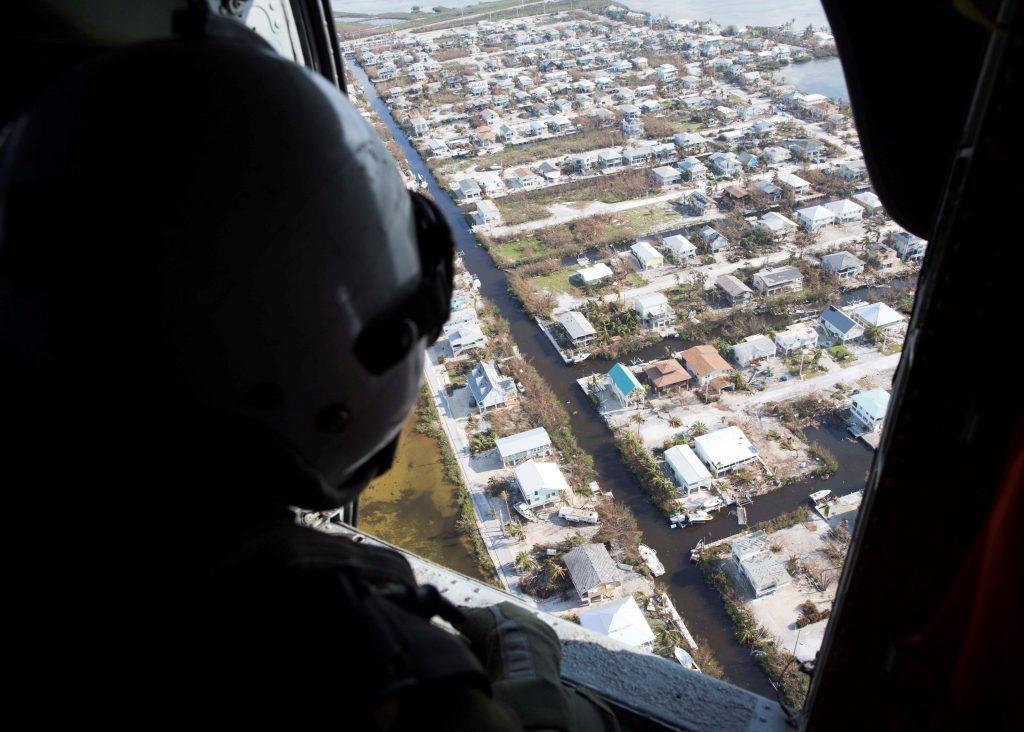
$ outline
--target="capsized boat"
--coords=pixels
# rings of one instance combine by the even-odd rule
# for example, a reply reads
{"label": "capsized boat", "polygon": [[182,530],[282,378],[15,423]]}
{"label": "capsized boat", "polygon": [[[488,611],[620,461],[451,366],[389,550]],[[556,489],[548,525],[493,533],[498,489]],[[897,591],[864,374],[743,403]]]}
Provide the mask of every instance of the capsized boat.
{"label": "capsized boat", "polygon": [[536,516],[524,501],[514,505],[515,510],[526,519],[529,521],[533,521],[538,520]]}
{"label": "capsized boat", "polygon": [[828,497],[831,492],[828,488],[823,490],[817,491],[810,494],[809,497],[810,501],[814,504],[816,504],[824,500]]}
{"label": "capsized boat", "polygon": [[684,668],[695,671],[700,672],[700,669],[690,654],[682,648],[675,646],[673,652],[676,659]]}
{"label": "capsized boat", "polygon": [[714,496],[702,502],[701,508],[705,511],[715,510],[725,505],[725,501],[720,497]]}
{"label": "capsized boat", "polygon": [[638,547],[638,552],[656,578],[665,574],[665,568],[658,558],[656,551],[647,545],[641,544]]}

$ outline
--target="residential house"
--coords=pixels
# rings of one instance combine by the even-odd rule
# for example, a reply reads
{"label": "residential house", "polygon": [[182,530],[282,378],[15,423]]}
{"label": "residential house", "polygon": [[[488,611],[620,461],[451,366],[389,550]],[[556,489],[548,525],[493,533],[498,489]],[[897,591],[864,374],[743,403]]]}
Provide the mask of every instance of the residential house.
{"label": "residential house", "polygon": [[660,269],[664,264],[664,258],[647,240],[640,240],[633,244],[630,249],[641,270]]}
{"label": "residential house", "polygon": [[692,215],[704,215],[713,202],[707,195],[700,191],[692,191],[682,199],[681,207],[688,213]]}
{"label": "residential house", "polygon": [[843,179],[852,181],[861,179],[865,177],[867,172],[866,163],[862,160],[855,160],[842,163],[839,168],[839,174]]}
{"label": "residential house", "polygon": [[645,397],[645,390],[631,370],[619,363],[615,363],[608,374],[611,380],[611,389],[622,405],[627,406],[642,403]]}
{"label": "residential house", "polygon": [[824,206],[816,205],[797,210],[795,214],[798,221],[807,231],[812,232],[818,231],[825,227],[835,223],[835,216],[833,212]]}
{"label": "residential house", "polygon": [[893,333],[901,329],[905,320],[904,316],[883,302],[877,302],[857,306],[848,310],[849,315],[866,328],[875,328],[885,333]]}
{"label": "residential house", "polygon": [[825,255],[820,258],[822,268],[841,279],[848,279],[860,276],[863,272],[865,266],[863,261],[851,253],[844,251],[840,251],[831,254]]}
{"label": "residential house", "polygon": [[471,178],[465,178],[457,182],[456,197],[462,202],[467,202],[478,201],[482,198],[482,193],[480,188],[476,181]]}
{"label": "residential house", "polygon": [[780,185],[791,190],[797,194],[803,193],[810,188],[810,183],[796,175],[788,172],[786,173],[779,173],[777,178]]}
{"label": "residential house", "polygon": [[467,351],[484,347],[488,341],[476,323],[464,323],[459,325],[447,333],[449,344],[454,356],[457,356]]}
{"label": "residential house", "polygon": [[695,157],[690,156],[682,160],[677,166],[684,177],[688,180],[694,182],[700,182],[705,180],[707,176],[707,169],[705,165]]}
{"label": "residential house", "polygon": [[467,387],[479,413],[483,413],[499,407],[505,406],[516,394],[516,388],[513,379],[499,376],[493,362],[480,361],[467,376]]}
{"label": "residential house", "polygon": [[665,64],[659,65],[656,70],[657,75],[660,81],[665,82],[674,80],[677,76],[678,72],[678,68],[672,64],[666,63]]}
{"label": "residential house", "polygon": [[759,157],[748,152],[741,152],[737,154],[737,158],[741,164],[742,168],[746,170],[756,170],[760,165],[760,161]]}
{"label": "residential house", "polygon": [[688,494],[703,489],[711,489],[713,477],[706,467],[688,445],[682,444],[673,446],[664,452],[665,460],[680,487]]}
{"label": "residential house", "polygon": [[429,132],[430,125],[426,120],[420,117],[412,117],[410,120],[410,125],[413,131],[413,135],[418,137],[425,135]]}
{"label": "residential house", "polygon": [[598,152],[597,161],[599,168],[606,173],[623,168],[623,159],[621,153],[616,149],[605,149]]}
{"label": "residential house", "polygon": [[664,163],[670,163],[675,161],[677,157],[676,147],[671,143],[657,143],[650,148],[654,158],[657,162]]}
{"label": "residential house", "polygon": [[871,215],[882,210],[882,205],[880,200],[876,194],[870,191],[865,191],[854,195],[850,199],[862,207],[863,207],[868,214]]}
{"label": "residential house", "polygon": [[825,158],[827,148],[824,143],[819,140],[812,138],[801,139],[788,141],[784,144],[792,151],[803,157],[809,161],[815,163],[822,162]]}
{"label": "residential house", "polygon": [[585,174],[591,172],[598,164],[598,158],[597,151],[589,151],[584,153],[576,154],[570,156],[570,160],[572,164],[573,172],[577,174]]}
{"label": "residential house", "polygon": [[728,377],[732,371],[732,367],[718,352],[714,346],[703,344],[684,350],[681,354],[682,361],[686,368],[695,378],[702,388],[713,384],[716,388],[720,388],[726,384]]}
{"label": "residential house", "polygon": [[742,165],[736,154],[729,152],[715,152],[708,157],[711,167],[717,174],[728,177],[733,177],[740,174],[742,170]]}
{"label": "residential house", "polygon": [[[753,188],[767,197],[770,202],[781,200],[783,193],[782,189],[770,181],[760,180],[753,183]],[[796,226],[794,223],[794,230]]]}
{"label": "residential house", "polygon": [[738,469],[757,460],[759,456],[757,448],[753,446],[740,428],[736,426],[731,426],[694,438],[694,451],[716,479],[723,474]]}
{"label": "residential house", "polygon": [[487,200],[481,200],[477,202],[476,210],[472,213],[472,217],[476,224],[485,226],[492,225],[500,225],[502,219],[500,211],[493,203]]}
{"label": "residential house", "polygon": [[773,295],[781,292],[799,290],[803,284],[803,278],[801,272],[795,266],[785,265],[780,267],[763,269],[753,274],[752,283],[754,289],[766,295]]}
{"label": "residential house", "polygon": [[662,189],[679,183],[681,179],[681,173],[676,167],[668,166],[663,166],[655,168],[650,172],[655,186]]}
{"label": "residential house", "polygon": [[653,651],[655,636],[648,622],[633,596],[629,595],[613,602],[603,604],[578,613],[579,623],[582,627],[649,653]]}
{"label": "residential house", "polygon": [[851,415],[866,431],[873,431],[879,428],[884,420],[890,399],[890,393],[881,387],[867,391],[861,392],[853,396],[851,400]]}
{"label": "residential house", "polygon": [[549,504],[561,499],[563,492],[568,491],[569,486],[558,467],[555,463],[545,462],[530,459],[514,467],[514,480],[520,491],[528,508],[533,509]]}
{"label": "residential house", "polygon": [[504,467],[508,468],[538,457],[548,454],[552,448],[552,443],[546,430],[542,426],[495,440],[495,445]]}
{"label": "residential house", "polygon": [[557,320],[561,325],[568,336],[574,347],[581,347],[593,341],[596,337],[596,330],[590,322],[582,313],[575,311],[568,311],[557,316]]}
{"label": "residential house", "polygon": [[673,325],[677,319],[664,294],[660,292],[640,294],[632,299],[632,308],[638,312],[641,319],[648,328],[655,329],[667,328]]}
{"label": "residential house", "polygon": [[592,286],[612,277],[614,272],[603,262],[577,270],[576,274],[582,285]]}
{"label": "residential house", "polygon": [[909,262],[918,262],[922,260],[927,246],[927,241],[906,231],[902,231],[892,235],[892,241],[893,247],[904,261]]}
{"label": "residential house", "polygon": [[620,129],[625,136],[631,138],[640,137],[644,135],[645,129],[643,122],[637,119],[632,120],[626,119],[621,122]]}
{"label": "residential house", "polygon": [[739,366],[744,368],[757,361],[772,357],[776,354],[776,345],[770,338],[761,334],[755,334],[745,338],[744,340],[733,347],[733,357]]}
{"label": "residential house", "polygon": [[718,277],[715,282],[716,286],[724,295],[731,305],[749,301],[752,298],[753,290],[732,274],[725,274]]}
{"label": "residential house", "polygon": [[842,311],[831,305],[819,315],[819,324],[827,335],[835,341],[841,344],[857,340],[864,335],[864,328]]}
{"label": "residential house", "polygon": [[777,239],[782,239],[796,231],[799,226],[790,219],[774,211],[769,211],[762,215],[758,221],[758,227],[772,236]]}
{"label": "residential house", "polygon": [[772,593],[792,581],[782,557],[771,551],[771,543],[763,530],[741,536],[731,542],[732,556],[738,568],[749,583],[755,597],[763,597]]}
{"label": "residential house", "polygon": [[679,234],[676,234],[663,238],[663,244],[670,252],[677,262],[683,262],[688,259],[696,257],[698,248],[685,237]]}
{"label": "residential house", "polygon": [[636,167],[645,165],[650,162],[652,154],[650,147],[636,148],[631,147],[623,149],[622,154],[623,160],[626,165]]}
{"label": "residential house", "polygon": [[673,389],[687,386],[692,377],[677,360],[671,358],[654,362],[645,367],[644,372],[645,376],[655,390],[660,393]]}
{"label": "residential house", "polygon": [[867,245],[869,260],[873,260],[874,265],[877,270],[884,272],[895,269],[899,264],[900,259],[898,254],[895,250],[880,242],[874,242]]}
{"label": "residential house", "polygon": [[846,224],[863,219],[864,208],[848,199],[841,199],[825,204],[825,207],[834,214],[836,224]]}
{"label": "residential house", "polygon": [[791,153],[784,148],[776,146],[770,146],[762,149],[762,155],[767,162],[772,165],[783,163],[791,158]]}
{"label": "residential house", "polygon": [[729,247],[730,243],[727,238],[712,227],[708,226],[703,226],[697,232],[696,236],[702,240],[710,252],[717,252]]}
{"label": "residential house", "polygon": [[818,341],[818,333],[813,327],[806,323],[798,323],[790,326],[784,331],[777,332],[774,341],[782,355],[787,355],[804,348],[816,348]]}
{"label": "residential house", "polygon": [[706,139],[697,132],[688,132],[684,133],[676,133],[673,138],[675,144],[683,151],[690,152],[697,150],[706,143]]}
{"label": "residential house", "polygon": [[578,546],[564,555],[563,561],[569,573],[570,578],[580,600],[588,605],[605,600],[615,598],[621,585],[621,576],[604,545],[600,543],[593,543]]}

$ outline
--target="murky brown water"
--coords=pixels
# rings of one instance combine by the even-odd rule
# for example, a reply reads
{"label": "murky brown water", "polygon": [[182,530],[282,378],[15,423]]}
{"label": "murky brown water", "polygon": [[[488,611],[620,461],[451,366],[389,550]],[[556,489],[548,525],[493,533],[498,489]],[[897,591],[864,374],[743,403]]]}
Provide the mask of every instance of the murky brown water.
{"label": "murky brown water", "polygon": [[456,529],[457,510],[456,487],[446,478],[438,446],[434,439],[415,431],[415,413],[403,429],[393,467],[388,473],[372,482],[360,497],[359,527],[367,532],[395,545],[472,577],[483,579],[466,542]]}

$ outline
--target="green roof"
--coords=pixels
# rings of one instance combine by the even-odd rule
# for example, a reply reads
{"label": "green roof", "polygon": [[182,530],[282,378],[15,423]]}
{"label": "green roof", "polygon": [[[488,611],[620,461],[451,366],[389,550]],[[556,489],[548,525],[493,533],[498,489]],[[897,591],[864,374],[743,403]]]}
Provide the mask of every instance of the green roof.
{"label": "green roof", "polygon": [[876,420],[884,419],[890,398],[889,394],[885,389],[877,388],[872,390],[859,393],[852,398],[852,401],[857,404],[872,418]]}
{"label": "green roof", "polygon": [[610,376],[623,395],[627,395],[636,389],[642,387],[634,374],[620,363],[615,363],[609,373]]}

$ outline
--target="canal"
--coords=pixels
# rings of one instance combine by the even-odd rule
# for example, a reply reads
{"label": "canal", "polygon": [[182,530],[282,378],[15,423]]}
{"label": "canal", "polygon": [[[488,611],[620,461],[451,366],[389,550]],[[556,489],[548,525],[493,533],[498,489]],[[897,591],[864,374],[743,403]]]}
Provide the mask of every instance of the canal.
{"label": "canal", "polygon": [[[430,192],[449,223],[467,269],[481,281],[481,294],[491,300],[510,324],[511,334],[524,357],[531,361],[569,411],[573,430],[581,447],[593,456],[601,489],[612,491],[616,498],[632,510],[643,533],[643,541],[655,549],[666,568],[665,586],[691,631],[710,647],[730,681],[762,695],[774,697],[774,689],[751,655],[734,638],[731,622],[717,593],[706,587],[696,566],[689,562],[689,549],[701,539],[715,540],[738,532],[735,516],[724,511],[708,524],[682,529],[670,529],[667,519],[648,500],[618,454],[610,431],[578,386],[575,380],[600,368],[599,362],[587,362],[566,368],[543,333],[508,293],[505,274],[494,265],[488,253],[478,244],[464,216],[438,182],[395,120],[361,67],[353,61],[351,68],[374,109],[391,131],[414,173],[427,180]],[[747,510],[750,524],[776,517],[797,507],[811,492],[827,488],[841,494],[863,487],[873,452],[848,438],[837,428],[805,429],[809,438],[829,448],[841,463],[838,472],[828,480],[807,480],[785,486],[755,501]],[[667,343],[673,350],[694,345],[676,340]],[[666,343],[654,347],[662,355]]]}

